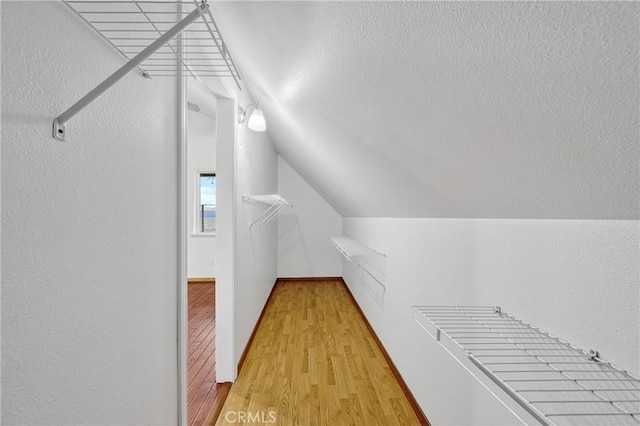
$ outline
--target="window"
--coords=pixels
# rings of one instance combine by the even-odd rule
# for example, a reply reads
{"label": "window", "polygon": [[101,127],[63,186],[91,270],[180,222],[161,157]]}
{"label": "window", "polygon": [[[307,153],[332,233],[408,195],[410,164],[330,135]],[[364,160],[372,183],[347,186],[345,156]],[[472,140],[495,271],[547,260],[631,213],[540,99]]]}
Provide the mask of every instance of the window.
{"label": "window", "polygon": [[197,172],[197,181],[196,220],[196,233],[216,233],[216,177],[215,173],[207,172]]}

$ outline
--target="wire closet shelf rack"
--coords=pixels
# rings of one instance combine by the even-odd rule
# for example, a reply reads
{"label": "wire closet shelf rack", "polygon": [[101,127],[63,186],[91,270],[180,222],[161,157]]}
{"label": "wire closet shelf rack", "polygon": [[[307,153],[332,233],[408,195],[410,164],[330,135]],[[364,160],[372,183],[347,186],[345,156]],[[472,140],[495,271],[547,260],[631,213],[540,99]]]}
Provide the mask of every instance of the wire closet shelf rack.
{"label": "wire closet shelf rack", "polygon": [[160,36],[166,33],[196,9],[199,13],[199,17],[188,25],[182,32],[182,46],[175,37],[169,40],[137,66],[146,77],[159,77],[176,76],[181,65],[190,77],[231,77],[240,89],[240,74],[228,50],[206,0],[64,0],[63,2],[122,55],[129,60],[139,54]]}
{"label": "wire closet shelf rack", "polygon": [[137,69],[146,77],[187,76],[205,78],[232,78],[240,91],[240,75],[222,37],[206,0],[80,0],[63,0],[64,4],[74,12],[122,55],[126,58],[127,62],[105,79],[86,95],[57,117],[53,123],[53,137],[60,140],[65,140],[66,132],[65,124],[72,118],[131,71]]}
{"label": "wire closet shelf rack", "polygon": [[257,225],[263,225],[275,220],[283,209],[287,207],[289,208],[293,208],[292,204],[278,194],[265,194],[261,195],[246,195],[241,198],[245,201],[266,205],[267,207],[260,215],[251,222],[250,229]]}
{"label": "wire closet shelf rack", "polygon": [[350,262],[356,265],[377,282],[386,293],[386,286],[384,280],[384,276],[380,274],[380,270],[374,273],[374,269],[371,265],[364,262],[363,259],[370,256],[386,258],[386,254],[382,253],[348,237],[342,236],[336,236],[330,238],[335,249]]}
{"label": "wire closet shelf rack", "polygon": [[596,351],[584,351],[517,318],[502,312],[499,307],[477,306],[413,306],[417,314],[416,321],[435,339],[446,348],[449,343],[462,350],[466,357],[523,408],[543,425],[563,425],[567,424],[584,425],[640,425],[640,379],[602,360]]}

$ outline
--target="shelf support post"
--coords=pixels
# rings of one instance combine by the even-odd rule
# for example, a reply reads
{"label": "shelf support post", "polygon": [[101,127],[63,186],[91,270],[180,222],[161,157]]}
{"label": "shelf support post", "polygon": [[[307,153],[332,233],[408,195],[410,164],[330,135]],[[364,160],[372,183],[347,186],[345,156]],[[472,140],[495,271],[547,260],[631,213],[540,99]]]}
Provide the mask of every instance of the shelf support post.
{"label": "shelf support post", "polygon": [[160,48],[183,31],[207,10],[209,6],[206,1],[202,1],[198,7],[152,43],[111,75],[68,109],[55,119],[53,123],[53,137],[60,140],[65,140],[65,124],[73,117],[131,71],[136,68],[145,60]]}

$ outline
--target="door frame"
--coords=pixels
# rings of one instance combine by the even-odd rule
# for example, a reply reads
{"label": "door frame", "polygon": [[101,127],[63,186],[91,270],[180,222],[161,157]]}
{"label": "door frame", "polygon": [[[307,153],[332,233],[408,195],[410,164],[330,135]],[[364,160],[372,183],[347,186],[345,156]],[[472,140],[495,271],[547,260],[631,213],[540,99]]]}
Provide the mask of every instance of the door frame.
{"label": "door frame", "polygon": [[[236,163],[237,100],[212,94],[216,99],[216,187],[217,197],[216,268],[215,305],[216,317],[216,382],[234,382],[237,376],[237,365],[235,361],[234,328],[234,282],[236,213],[238,207]],[[178,413],[177,424],[187,426],[188,422],[188,364],[188,290],[187,249],[189,234],[187,215],[187,183],[191,175],[187,167],[187,81],[182,67],[178,67],[178,167],[178,258],[177,313],[177,381]],[[183,42],[178,39],[178,47]]]}
{"label": "door frame", "polygon": [[[177,189],[177,244],[178,248],[177,277],[177,395],[178,399],[177,416],[177,425],[188,426],[187,406],[188,408],[187,391],[188,383],[187,379],[188,339],[188,316],[187,251],[188,238],[187,201],[187,123],[186,119],[187,113],[187,83],[184,69],[181,63],[177,60]],[[177,38],[177,47],[180,54],[183,48],[184,42],[182,33]],[[178,4],[179,12],[183,5]]]}

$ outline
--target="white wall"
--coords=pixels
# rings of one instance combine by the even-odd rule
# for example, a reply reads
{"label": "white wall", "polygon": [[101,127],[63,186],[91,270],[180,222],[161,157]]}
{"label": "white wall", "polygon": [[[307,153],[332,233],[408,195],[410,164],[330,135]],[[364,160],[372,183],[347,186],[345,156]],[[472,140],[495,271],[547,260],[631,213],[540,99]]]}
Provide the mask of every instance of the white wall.
{"label": "white wall", "polygon": [[[218,147],[217,156],[218,186],[218,231],[217,242],[218,264],[216,282],[216,372],[218,381],[234,381],[237,374],[237,364],[277,277],[277,237],[275,220],[268,225],[249,227],[251,221],[264,210],[265,206],[242,201],[242,195],[269,194],[277,192],[277,154],[266,133],[254,132],[236,122],[237,101],[230,99],[218,99]],[[245,106],[250,102],[247,94],[243,91],[240,103]]]}
{"label": "white wall", "polygon": [[215,120],[216,100],[214,96],[198,82],[190,79],[188,89],[188,101],[197,104],[200,109],[200,113],[188,109],[187,116],[187,214],[188,229],[190,233],[188,241],[187,273],[189,278],[206,278],[215,277],[215,261],[216,247],[215,234],[197,234],[197,226],[196,195],[199,188],[197,177],[197,172],[216,172],[216,124]]}
{"label": "white wall", "polygon": [[503,220],[481,219],[382,219],[344,218],[343,233],[386,254],[386,293],[382,299],[375,283],[349,263],[343,263],[343,274],[350,288],[428,417],[435,424],[483,424],[514,423],[516,419],[495,403],[431,338],[414,323],[410,305],[482,304],[502,306],[503,310],[537,326],[583,349],[597,349],[604,359],[637,374],[640,370],[638,268],[638,221]]}
{"label": "white wall", "polygon": [[124,59],[60,2],[2,2],[2,259],[2,424],[166,424],[177,423],[177,198],[177,89],[174,79],[144,79],[134,71],[68,123],[65,143],[51,138],[52,120],[121,65]]}
{"label": "white wall", "polygon": [[342,217],[282,158],[278,156],[278,192],[288,201],[293,204],[293,209],[284,209],[278,220],[278,277],[315,277],[340,276],[342,272],[340,256],[330,242],[331,237],[341,235],[341,229]]}
{"label": "white wall", "polygon": [[234,99],[219,98],[217,102],[217,163],[216,167],[217,173],[217,226],[216,247],[217,257],[215,309],[216,313],[216,379],[220,382],[227,382],[234,381],[236,376],[236,365],[234,351],[235,346],[234,335],[234,309],[235,243],[236,213],[238,204],[236,200],[236,108]]}
{"label": "white wall", "polygon": [[[266,133],[249,130],[246,125],[238,125],[237,134],[236,160],[237,186],[236,200],[238,204],[236,228],[234,306],[234,320],[235,362],[237,363],[245,347],[277,277],[277,221],[262,226],[258,225],[250,229],[249,225],[266,207],[261,205],[242,201],[242,195],[272,194],[277,192],[277,154]],[[246,97],[240,102],[244,107],[249,101]]]}

